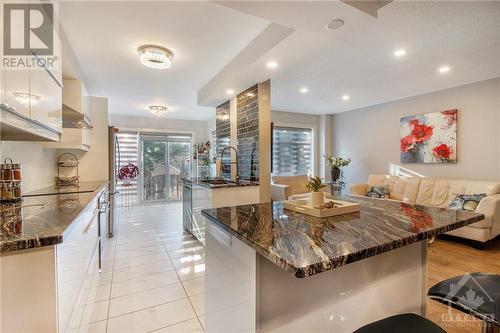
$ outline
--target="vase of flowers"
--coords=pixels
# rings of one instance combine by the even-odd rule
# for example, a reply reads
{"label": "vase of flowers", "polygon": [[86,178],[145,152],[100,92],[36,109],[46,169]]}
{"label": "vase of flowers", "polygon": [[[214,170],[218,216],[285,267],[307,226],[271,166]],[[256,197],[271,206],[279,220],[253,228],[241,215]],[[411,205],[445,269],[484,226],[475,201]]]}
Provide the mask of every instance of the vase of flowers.
{"label": "vase of flowers", "polygon": [[132,180],[136,179],[139,174],[139,168],[135,165],[131,163],[126,164],[128,165],[122,166],[119,170],[118,175],[118,179],[124,183],[125,184],[130,184],[131,180]]}
{"label": "vase of flowers", "polygon": [[325,184],[324,184],[319,176],[309,176],[305,186],[308,191],[311,192],[311,201],[310,199],[311,206],[315,207],[319,207],[320,205],[324,203],[324,192],[322,192],[322,189],[327,185]]}
{"label": "vase of flowers", "polygon": [[326,158],[327,163],[330,168],[330,173],[332,181],[337,182],[341,175],[341,168],[345,167],[351,163],[351,158],[349,158],[345,159],[340,156],[327,155]]}

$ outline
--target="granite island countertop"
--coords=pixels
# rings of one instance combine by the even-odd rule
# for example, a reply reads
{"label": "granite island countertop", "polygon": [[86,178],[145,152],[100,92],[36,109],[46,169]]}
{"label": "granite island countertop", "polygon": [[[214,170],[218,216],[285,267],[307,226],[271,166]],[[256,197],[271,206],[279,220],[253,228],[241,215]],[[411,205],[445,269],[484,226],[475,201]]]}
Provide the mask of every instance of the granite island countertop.
{"label": "granite island countertop", "polygon": [[0,204],[0,253],[16,251],[26,249],[58,244],[62,242],[66,233],[70,231],[72,223],[76,220],[94,198],[107,186],[108,182],[102,181],[95,191],[79,193],[51,195],[42,195],[24,198],[22,202],[13,204]]}
{"label": "granite island countertop", "polygon": [[241,180],[238,182],[230,180],[225,180],[221,183],[214,184],[210,182],[214,181],[218,181],[217,179],[209,178],[198,178],[194,177],[192,178],[182,178],[183,182],[194,184],[207,188],[212,189],[229,188],[242,187],[255,186],[259,186],[259,182],[257,181]]}
{"label": "granite island countertop", "polygon": [[401,247],[406,246],[484,219],[484,215],[465,211],[409,204],[392,201],[357,197],[348,197],[341,199],[360,203],[360,212],[325,218],[318,218],[284,209],[281,202],[267,203],[201,210],[204,216],[242,241],[268,260],[299,278],[303,278],[326,271]]}

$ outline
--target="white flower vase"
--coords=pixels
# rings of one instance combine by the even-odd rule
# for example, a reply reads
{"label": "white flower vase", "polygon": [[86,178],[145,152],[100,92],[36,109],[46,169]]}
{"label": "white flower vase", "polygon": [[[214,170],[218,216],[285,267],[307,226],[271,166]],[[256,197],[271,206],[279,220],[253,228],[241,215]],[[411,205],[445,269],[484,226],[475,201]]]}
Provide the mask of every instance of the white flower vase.
{"label": "white flower vase", "polygon": [[312,207],[318,207],[324,203],[324,192],[320,191],[321,192],[311,192],[311,198],[310,202]]}

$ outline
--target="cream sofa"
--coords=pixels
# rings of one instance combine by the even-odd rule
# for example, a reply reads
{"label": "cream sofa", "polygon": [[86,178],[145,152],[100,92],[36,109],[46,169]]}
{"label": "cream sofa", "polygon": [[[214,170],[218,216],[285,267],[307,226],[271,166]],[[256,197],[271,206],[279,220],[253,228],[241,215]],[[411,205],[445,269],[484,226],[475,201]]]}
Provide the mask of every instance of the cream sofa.
{"label": "cream sofa", "polygon": [[377,186],[390,185],[390,199],[393,200],[419,204],[424,205],[428,205],[446,208],[457,194],[478,194],[485,193],[487,196],[480,201],[476,211],[485,215],[485,220],[455,230],[448,233],[452,235],[477,241],[484,243],[494,238],[500,234],[500,182],[467,180],[443,179],[412,177],[399,177],[387,175],[370,175],[366,184],[354,184],[350,186],[351,195],[365,196],[368,190],[372,186]]}
{"label": "cream sofa", "polygon": [[[272,176],[271,193],[271,199],[274,201],[279,201],[297,199],[304,198],[310,196],[306,189],[305,184],[308,180],[308,176],[304,174],[305,175],[289,176]],[[328,191],[328,186],[323,189],[327,197],[329,196]]]}

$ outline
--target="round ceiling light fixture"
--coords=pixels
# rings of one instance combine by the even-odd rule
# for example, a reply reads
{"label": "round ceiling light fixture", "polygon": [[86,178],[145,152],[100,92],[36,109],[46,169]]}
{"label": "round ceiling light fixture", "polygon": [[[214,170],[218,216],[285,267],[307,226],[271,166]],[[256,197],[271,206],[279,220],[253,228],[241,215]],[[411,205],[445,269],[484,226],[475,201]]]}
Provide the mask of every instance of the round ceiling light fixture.
{"label": "round ceiling light fixture", "polygon": [[139,53],[140,58],[140,62],[144,65],[151,68],[158,69],[165,69],[169,68],[172,64],[172,60],[175,54],[170,50],[166,48],[159,46],[153,45],[147,44],[149,45],[142,45],[137,49]]}
{"label": "round ceiling light fixture", "polygon": [[168,109],[166,106],[158,105],[151,105],[153,106],[149,106],[149,108],[150,112],[154,114],[157,117],[161,117],[165,115]]}
{"label": "round ceiling light fixture", "polygon": [[340,19],[334,19],[332,20],[324,27],[328,30],[334,30],[338,29],[344,25],[344,20]]}
{"label": "round ceiling light fixture", "polygon": [[301,92],[299,93],[305,94],[309,92],[309,89],[306,87],[302,87],[299,91]]}
{"label": "round ceiling light fixture", "polygon": [[350,95],[346,94],[345,94],[342,96],[342,100],[346,101],[350,99]]}
{"label": "round ceiling light fixture", "polygon": [[39,101],[40,100],[40,96],[35,95],[27,93],[19,92],[13,93],[14,97],[15,96],[16,103],[17,102],[24,106],[36,105]]}

